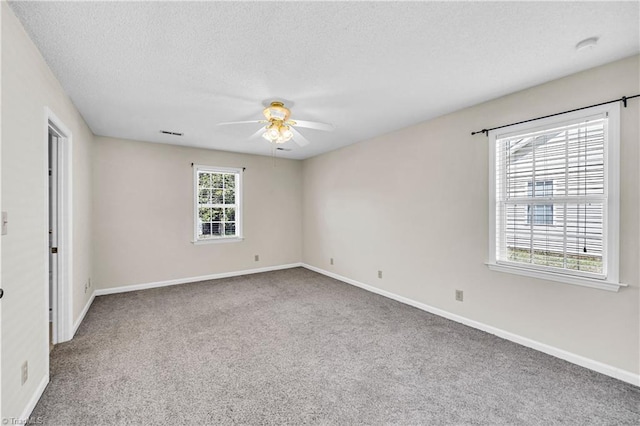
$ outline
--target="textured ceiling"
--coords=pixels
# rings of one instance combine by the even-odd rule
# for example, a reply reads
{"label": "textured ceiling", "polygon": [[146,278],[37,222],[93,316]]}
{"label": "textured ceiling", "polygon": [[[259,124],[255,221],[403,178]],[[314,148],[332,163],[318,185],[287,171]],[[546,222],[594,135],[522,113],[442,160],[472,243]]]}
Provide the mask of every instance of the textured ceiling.
{"label": "textured ceiling", "polygon": [[[294,118],[332,123],[337,129],[333,132],[299,129],[312,143],[302,149],[289,141],[279,156],[303,159],[404,127],[471,105],[640,52],[639,2],[193,2],[11,2],[11,6],[95,134],[116,137],[270,155],[270,144],[261,138],[247,140],[260,125],[215,126],[218,122],[260,119],[264,102],[276,99],[286,100]],[[597,48],[577,53],[575,43],[592,36],[601,38]],[[184,132],[183,137],[161,135],[160,130]]]}

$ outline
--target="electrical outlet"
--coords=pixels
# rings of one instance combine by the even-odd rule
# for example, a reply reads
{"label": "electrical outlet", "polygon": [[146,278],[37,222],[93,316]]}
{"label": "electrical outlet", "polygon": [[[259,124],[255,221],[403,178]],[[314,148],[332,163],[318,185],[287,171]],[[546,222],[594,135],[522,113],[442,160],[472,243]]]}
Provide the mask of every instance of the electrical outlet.
{"label": "electrical outlet", "polygon": [[463,300],[463,291],[461,290],[455,290],[455,300],[458,301],[462,302]]}
{"label": "electrical outlet", "polygon": [[255,262],[259,261],[259,255],[255,255],[254,257],[254,261],[257,261]]}
{"label": "electrical outlet", "polygon": [[378,278],[382,279],[382,271],[380,270],[378,270]]}
{"label": "electrical outlet", "polygon": [[24,361],[24,362],[21,367],[21,385],[24,385],[28,379],[28,361]]}
{"label": "electrical outlet", "polygon": [[334,259],[332,258],[330,258],[330,265],[334,265]]}

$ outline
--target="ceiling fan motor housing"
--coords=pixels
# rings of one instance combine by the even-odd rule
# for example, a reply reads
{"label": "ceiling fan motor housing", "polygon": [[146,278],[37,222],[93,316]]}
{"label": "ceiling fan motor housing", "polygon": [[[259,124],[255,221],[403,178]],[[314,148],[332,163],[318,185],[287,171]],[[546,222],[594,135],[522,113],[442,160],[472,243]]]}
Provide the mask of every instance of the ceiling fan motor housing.
{"label": "ceiling fan motor housing", "polygon": [[266,120],[258,120],[217,123],[221,125],[253,123],[267,124],[255,134],[257,135],[261,134],[263,138],[272,143],[277,144],[281,144],[292,140],[301,147],[310,143],[305,137],[295,130],[294,126],[305,127],[320,130],[329,131],[333,130],[333,126],[326,124],[299,120],[295,121],[290,119],[291,113],[290,109],[286,108],[283,102],[277,101],[272,101],[268,107],[263,110],[263,114]]}
{"label": "ceiling fan motor housing", "polygon": [[283,102],[272,102],[269,107],[265,108],[263,113],[266,119],[270,121],[277,120],[283,122],[287,121],[290,116],[290,110],[284,106]]}

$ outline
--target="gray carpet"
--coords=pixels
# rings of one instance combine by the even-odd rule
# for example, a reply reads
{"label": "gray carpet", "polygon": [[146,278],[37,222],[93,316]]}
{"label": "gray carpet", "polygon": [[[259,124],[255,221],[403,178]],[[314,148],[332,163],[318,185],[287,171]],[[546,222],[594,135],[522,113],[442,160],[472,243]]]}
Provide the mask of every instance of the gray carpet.
{"label": "gray carpet", "polygon": [[73,340],[56,346],[52,353],[52,380],[32,415],[47,424],[60,425],[317,424],[540,425],[640,424],[640,388],[633,386],[496,337],[348,285],[301,268],[282,271],[98,297]]}

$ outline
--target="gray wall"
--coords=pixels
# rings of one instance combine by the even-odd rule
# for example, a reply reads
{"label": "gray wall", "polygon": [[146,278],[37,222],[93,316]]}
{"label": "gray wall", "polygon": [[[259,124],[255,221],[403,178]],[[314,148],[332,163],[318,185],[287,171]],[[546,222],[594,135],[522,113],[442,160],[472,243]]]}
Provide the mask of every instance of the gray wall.
{"label": "gray wall", "polygon": [[[488,139],[482,135],[470,136],[471,131],[579,107],[639,92],[639,60],[636,56],[558,80],[463,110],[304,161],[303,227],[304,237],[303,261],[308,264],[461,316],[637,374],[639,370],[639,210],[638,101],[629,101],[629,107],[621,110],[621,281],[630,285],[617,293],[491,271],[484,265],[488,258]],[[455,288],[464,290],[464,303],[454,301]],[[383,279],[377,279],[377,270],[383,270]],[[335,265],[329,265],[329,257],[334,257]]]}
{"label": "gray wall", "polygon": [[[6,2],[2,2],[2,163],[2,209],[9,213],[9,233],[2,236],[1,280],[5,295],[2,301],[1,322],[1,335],[2,417],[19,417],[37,389],[48,376],[48,279],[47,152],[47,129],[45,121],[45,107],[50,108],[72,133],[73,202],[72,210],[73,264],[71,273],[73,321],[77,320],[92,293],[83,289],[91,275],[91,162],[93,135],[30,39]],[[29,363],[29,380],[21,386],[20,367],[25,360]]]}
{"label": "gray wall", "polygon": [[[300,161],[176,146],[101,137],[96,137],[93,159],[93,250],[96,259],[94,277],[96,288],[108,288],[203,276],[300,262],[302,242],[302,165]],[[243,241],[192,245],[194,220],[193,175],[191,163],[224,167],[246,167],[243,177]],[[255,254],[261,256],[258,262],[254,261]]]}

